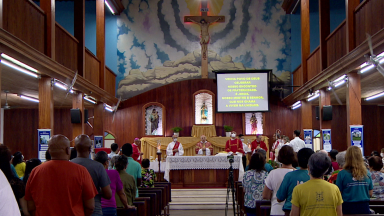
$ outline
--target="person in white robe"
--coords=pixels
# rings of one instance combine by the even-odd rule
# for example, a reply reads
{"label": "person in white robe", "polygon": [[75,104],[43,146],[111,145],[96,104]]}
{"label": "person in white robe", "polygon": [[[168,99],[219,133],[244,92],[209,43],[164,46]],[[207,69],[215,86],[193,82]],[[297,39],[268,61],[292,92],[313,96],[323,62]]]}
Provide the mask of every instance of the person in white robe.
{"label": "person in white robe", "polygon": [[172,137],[173,141],[172,142],[168,144],[166,152],[167,152],[167,156],[182,156],[184,153],[184,151],[181,143],[177,141],[178,136],[177,135],[173,135]]}

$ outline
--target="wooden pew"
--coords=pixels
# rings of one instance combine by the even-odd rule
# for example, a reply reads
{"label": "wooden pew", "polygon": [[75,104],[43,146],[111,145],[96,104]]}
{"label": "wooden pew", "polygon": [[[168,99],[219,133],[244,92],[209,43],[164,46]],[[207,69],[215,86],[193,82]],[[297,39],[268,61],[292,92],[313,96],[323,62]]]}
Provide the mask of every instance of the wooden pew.
{"label": "wooden pew", "polygon": [[142,192],[140,193],[139,191],[139,197],[145,197],[150,198],[150,202],[149,200],[150,206],[148,214],[150,216],[156,216],[157,214],[157,198],[158,198],[157,194],[153,192],[154,193],[148,192]]}
{"label": "wooden pew", "polygon": [[157,194],[156,207],[155,205],[156,211],[156,215],[162,215],[162,209],[164,209],[165,205],[164,207],[163,201],[165,201],[163,195],[163,189],[157,188],[139,188],[139,197],[141,192],[142,193],[148,192],[151,193],[155,193]]}
{"label": "wooden pew", "polygon": [[147,210],[146,202],[144,201],[136,201],[136,199],[133,203],[134,207],[135,205],[137,209],[137,214],[141,216],[142,215],[148,215]]}
{"label": "wooden pew", "polygon": [[117,216],[137,216],[140,214],[137,214],[137,209],[127,209],[117,208]]}
{"label": "wooden pew", "polygon": [[270,216],[271,206],[271,201],[256,201],[256,215],[261,216]]}
{"label": "wooden pew", "polygon": [[244,198],[245,194],[243,186],[241,185],[239,188],[239,205],[240,207],[239,212],[240,216],[244,216],[246,215],[244,202],[245,202]]}
{"label": "wooden pew", "polygon": [[164,213],[163,214],[164,216],[168,216],[169,214],[170,191],[170,185],[168,184],[155,184],[155,188],[159,188],[163,190],[163,209]]}
{"label": "wooden pew", "polygon": [[150,201],[150,197],[139,197],[135,198],[135,201],[144,201],[145,203],[145,207],[146,207],[145,211],[140,211],[143,213],[139,215],[141,216],[141,215],[145,216],[143,215],[148,216],[150,216],[150,208],[151,210]]}

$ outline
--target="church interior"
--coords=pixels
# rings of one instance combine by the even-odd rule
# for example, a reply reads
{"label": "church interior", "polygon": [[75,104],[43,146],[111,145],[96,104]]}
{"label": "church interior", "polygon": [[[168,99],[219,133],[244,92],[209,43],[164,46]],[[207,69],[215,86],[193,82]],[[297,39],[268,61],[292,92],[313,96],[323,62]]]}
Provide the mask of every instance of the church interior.
{"label": "church interior", "polygon": [[[75,138],[82,134],[89,135],[96,152],[104,150],[111,154],[111,144],[117,143],[120,149],[126,143],[134,143],[135,138],[140,138],[142,159],[150,159],[151,165],[158,173],[158,184],[163,185],[162,198],[136,200],[136,210],[117,215],[225,215],[228,181],[229,163],[227,168],[201,168],[198,161],[177,161],[195,166],[184,170],[172,167],[172,157],[168,154],[169,143],[181,143],[184,158],[195,156],[201,147],[196,147],[204,134],[210,145],[210,155],[225,154],[230,134],[244,134],[243,144],[250,147],[259,134],[266,147],[266,160],[273,161],[276,140],[284,135],[289,141],[295,139],[294,130],[300,131],[299,137],[315,152],[321,150],[342,152],[353,146],[359,147],[362,155],[368,158],[373,151],[382,152],[380,133],[384,127],[384,23],[380,19],[384,11],[384,1],[378,0],[142,0],[0,0],[0,69],[1,85],[0,142],[8,147],[12,154],[21,151],[25,161],[35,158],[45,161],[49,138],[60,133],[69,139],[71,148],[75,147]],[[221,88],[217,73],[258,73],[268,70],[266,110],[249,109],[245,112],[240,110],[219,111]],[[240,183],[253,154],[246,154],[246,160],[235,156],[234,185],[236,193],[229,204],[229,215],[247,215]],[[376,204],[378,213],[384,214],[384,203]],[[259,215],[273,215],[267,211]],[[151,210],[154,203],[159,206]]]}

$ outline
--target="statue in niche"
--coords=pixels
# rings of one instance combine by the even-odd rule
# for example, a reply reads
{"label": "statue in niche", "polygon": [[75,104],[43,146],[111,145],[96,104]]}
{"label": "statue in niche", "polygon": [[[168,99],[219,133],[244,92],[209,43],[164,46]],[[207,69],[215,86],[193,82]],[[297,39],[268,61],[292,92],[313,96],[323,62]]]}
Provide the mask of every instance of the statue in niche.
{"label": "statue in niche", "polygon": [[206,102],[204,102],[201,108],[201,122],[202,124],[207,123],[208,115],[208,108],[205,103]]}
{"label": "statue in niche", "polygon": [[151,119],[149,119],[151,123],[151,134],[153,135],[157,135],[157,131],[159,123],[159,115],[157,111],[155,110],[157,109],[153,109],[151,114],[149,118]]}
{"label": "statue in niche", "polygon": [[255,114],[256,113],[253,113],[251,119],[250,117],[251,130],[251,134],[257,134],[257,120]]}

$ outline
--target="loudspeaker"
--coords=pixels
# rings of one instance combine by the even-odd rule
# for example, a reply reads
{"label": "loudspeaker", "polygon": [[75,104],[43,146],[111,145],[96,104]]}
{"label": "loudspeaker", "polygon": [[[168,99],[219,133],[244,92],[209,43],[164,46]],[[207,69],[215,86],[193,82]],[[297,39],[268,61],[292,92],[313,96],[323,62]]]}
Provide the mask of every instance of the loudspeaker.
{"label": "loudspeaker", "polygon": [[332,106],[330,105],[328,106],[323,106],[323,111],[322,115],[323,113],[322,119],[323,117],[323,121],[327,121],[332,120]]}
{"label": "loudspeaker", "polygon": [[320,110],[319,106],[317,106],[315,107],[316,119],[319,120],[320,119],[319,115],[320,113],[319,109]]}
{"label": "loudspeaker", "polygon": [[72,109],[70,110],[71,118],[71,123],[72,123],[76,124],[81,123],[81,113],[80,109]]}
{"label": "loudspeaker", "polygon": [[84,123],[87,123],[88,121],[88,110],[86,109],[84,109]]}

